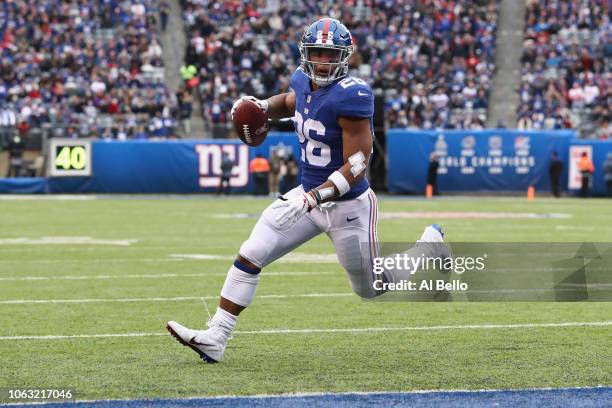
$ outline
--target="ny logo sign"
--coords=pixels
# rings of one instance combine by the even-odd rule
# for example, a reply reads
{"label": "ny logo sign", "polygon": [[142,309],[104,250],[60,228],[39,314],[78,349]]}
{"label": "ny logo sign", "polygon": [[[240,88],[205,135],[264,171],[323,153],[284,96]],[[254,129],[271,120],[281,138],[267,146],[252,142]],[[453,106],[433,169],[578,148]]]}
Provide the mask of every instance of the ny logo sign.
{"label": "ny logo sign", "polygon": [[243,187],[247,185],[249,180],[248,166],[249,152],[248,146],[244,145],[228,144],[201,144],[194,147],[198,154],[199,160],[199,183],[200,187],[218,187],[221,174],[221,164],[223,157],[223,153],[227,153],[230,160],[234,161],[234,166],[231,173],[230,184],[231,187]]}

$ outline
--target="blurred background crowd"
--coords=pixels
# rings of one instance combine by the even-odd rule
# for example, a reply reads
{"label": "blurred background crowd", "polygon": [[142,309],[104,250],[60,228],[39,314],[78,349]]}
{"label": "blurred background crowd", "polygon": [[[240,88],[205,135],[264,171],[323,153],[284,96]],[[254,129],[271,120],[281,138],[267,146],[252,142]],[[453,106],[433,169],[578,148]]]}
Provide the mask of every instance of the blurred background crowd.
{"label": "blurred background crowd", "polygon": [[585,132],[599,138],[608,139],[611,135],[609,126],[612,83],[610,72],[612,57],[612,28],[610,24],[609,3],[595,0],[573,1],[529,0],[527,6],[525,38],[522,59],[522,80],[518,113],[518,128],[552,129],[573,128],[583,128]]}
{"label": "blurred background crowd", "polygon": [[[166,72],[161,38],[167,27],[172,0],[5,0],[0,3],[0,144],[6,145],[11,135],[46,131],[49,136],[150,139],[191,135],[191,117],[195,115],[208,125],[230,128],[229,108],[240,95],[267,96],[288,90],[290,77],[299,65],[298,43],[305,26],[321,15],[340,19],[353,33],[356,49],[351,62],[351,74],[366,80],[384,101],[386,127],[434,129],[479,129],[486,126],[495,67],[496,39],[500,0],[351,0],[342,2],[176,0],[186,40],[184,58],[176,72]],[[527,5],[517,115],[518,123],[498,123],[500,127],[539,129],[579,128],[592,137],[609,138],[612,38],[609,3],[604,0],[525,0]],[[178,89],[169,90],[167,76],[181,77]]]}
{"label": "blurred background crowd", "polygon": [[0,124],[3,128],[15,126],[20,133],[26,133],[30,128],[39,129],[45,126],[52,130],[52,135],[68,137],[141,138],[150,135],[167,136],[176,102],[165,87],[162,53],[156,30],[157,11],[154,0],[119,1],[115,0],[31,0],[27,1],[7,0],[0,2]]}
{"label": "blurred background crowd", "polygon": [[197,69],[197,93],[204,103],[203,114],[206,120],[215,123],[228,121],[228,108],[240,93],[263,96],[288,90],[291,75],[299,65],[298,44],[304,27],[311,23],[314,17],[324,15],[339,19],[350,29],[357,45],[351,64],[352,73],[370,83],[372,87],[384,93],[389,127],[454,128],[482,127],[486,118],[488,95],[494,66],[495,36],[498,0],[480,1],[473,0],[434,2],[406,1],[346,1],[341,5],[324,2],[313,3],[287,2],[277,7],[267,1],[211,2],[196,0],[183,0],[183,17],[189,40],[186,62]]}

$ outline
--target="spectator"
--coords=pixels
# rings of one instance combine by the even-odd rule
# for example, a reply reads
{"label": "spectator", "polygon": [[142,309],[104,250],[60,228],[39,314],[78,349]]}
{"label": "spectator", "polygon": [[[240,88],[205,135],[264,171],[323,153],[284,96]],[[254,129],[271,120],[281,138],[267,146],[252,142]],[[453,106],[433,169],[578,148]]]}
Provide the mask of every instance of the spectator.
{"label": "spectator", "polygon": [[23,165],[23,154],[25,150],[25,145],[23,139],[19,135],[15,135],[11,140],[8,146],[9,156],[9,170],[8,177],[19,177],[22,175]]}
{"label": "spectator", "polygon": [[149,128],[149,132],[152,137],[157,138],[165,138],[169,136],[173,131],[174,125],[173,121],[170,117],[166,116],[162,116],[162,112],[156,111],[154,117],[150,119]]}
{"label": "spectator", "polygon": [[178,96],[180,116],[179,116],[183,125],[186,134],[189,135],[191,132],[191,118],[193,107],[193,98],[190,92],[182,88],[178,92]]}
{"label": "spectator", "polygon": [[196,84],[197,81],[193,81],[196,76],[197,72],[198,72],[196,67],[192,64],[184,64],[180,69],[180,73],[181,77],[186,85],[189,89],[193,88]]}
{"label": "spectator", "polygon": [[18,124],[16,128],[18,132],[20,137],[22,138],[26,137],[30,129],[30,127],[27,121],[23,120]]}
{"label": "spectator", "polygon": [[560,179],[563,168],[563,162],[559,158],[557,152],[553,152],[551,156],[551,160],[549,166],[549,172],[551,187],[551,191],[554,197],[560,197]]}
{"label": "spectator", "polygon": [[585,98],[585,94],[584,90],[578,82],[574,82],[572,87],[568,93],[568,98],[571,103],[571,108],[581,108],[584,106]]}
{"label": "spectator", "polygon": [[488,108],[488,97],[485,90],[480,88],[477,92],[476,96],[473,103],[473,108],[477,110],[487,110]]}
{"label": "spectator", "polygon": [[284,154],[284,149],[280,149],[276,148],[271,151],[269,162],[270,166],[269,181],[269,191],[270,195],[275,196],[279,193],[279,175],[282,157]]}
{"label": "spectator", "polygon": [[221,175],[217,191],[217,195],[222,194],[225,184],[225,194],[230,194],[230,181],[234,164],[234,162],[229,158],[229,154],[227,152],[223,152],[223,155],[221,165]]}
{"label": "spectator", "polygon": [[285,158],[284,158],[281,164],[279,174],[280,178],[279,191],[282,195],[286,193],[292,189],[297,186],[298,165],[293,155],[294,154],[290,154]]}
{"label": "spectator", "polygon": [[578,168],[581,174],[581,186],[580,197],[585,198],[589,196],[589,190],[590,186],[591,178],[594,172],[594,167],[592,162],[587,153],[583,152],[580,159],[578,164]]}
{"label": "spectator", "polygon": [[262,154],[257,154],[256,158],[251,161],[249,165],[249,171],[253,176],[255,184],[254,195],[268,195],[268,175],[270,171],[270,166],[268,160],[264,158]]}
{"label": "spectator", "polygon": [[532,121],[529,115],[525,113],[521,115],[520,115],[518,120],[517,129],[522,130],[531,129],[532,127]]}
{"label": "spectator", "polygon": [[15,132],[15,127],[17,122],[17,118],[14,111],[9,107],[5,104],[0,111],[0,149],[1,149],[9,145],[11,139]]}
{"label": "spectator", "polygon": [[611,130],[612,130],[609,126],[609,120],[606,118],[600,120],[597,131],[597,138],[602,140],[606,140],[610,139],[612,134]]}
{"label": "spectator", "polygon": [[135,133],[133,134],[133,138],[139,140],[144,140],[148,138],[148,134],[145,131],[144,127],[142,126],[138,126],[136,129]]}
{"label": "spectator", "polygon": [[584,101],[587,107],[591,107],[597,100],[600,94],[599,87],[587,79],[587,81],[583,89],[584,95]]}
{"label": "spectator", "polygon": [[163,32],[165,32],[167,27],[169,16],[170,10],[170,6],[168,2],[164,0],[160,2],[159,6],[159,10],[161,26]]}
{"label": "spectator", "polygon": [[438,155],[433,151],[430,156],[428,168],[427,173],[427,185],[431,185],[433,195],[439,195],[439,192],[437,182],[437,174],[439,166],[439,162]]}

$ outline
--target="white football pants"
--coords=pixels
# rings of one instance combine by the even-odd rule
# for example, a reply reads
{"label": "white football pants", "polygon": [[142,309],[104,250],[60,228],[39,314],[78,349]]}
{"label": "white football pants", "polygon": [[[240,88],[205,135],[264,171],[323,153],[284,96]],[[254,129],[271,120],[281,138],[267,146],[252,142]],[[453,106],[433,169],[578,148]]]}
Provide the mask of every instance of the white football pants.
{"label": "white football pants", "polygon": [[[371,298],[380,293],[374,290],[372,283],[376,278],[372,271],[371,259],[377,256],[378,249],[377,226],[377,218],[378,212],[376,194],[370,188],[358,197],[350,200],[325,203],[306,214],[287,230],[277,230],[273,221],[283,209],[272,208],[280,199],[274,202],[263,211],[248,240],[244,242],[240,249],[239,254],[259,268],[263,268],[321,233],[326,233],[334,245],[339,262],[347,272],[353,291],[362,298]],[[285,198],[291,198],[304,193],[303,186],[298,186],[284,195]]]}

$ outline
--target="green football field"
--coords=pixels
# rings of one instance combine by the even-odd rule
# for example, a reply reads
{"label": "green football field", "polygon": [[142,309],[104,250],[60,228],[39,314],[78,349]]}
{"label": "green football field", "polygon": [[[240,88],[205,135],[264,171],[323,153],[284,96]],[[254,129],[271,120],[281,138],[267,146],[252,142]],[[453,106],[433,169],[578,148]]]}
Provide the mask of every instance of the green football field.
{"label": "green football field", "polygon": [[[612,385],[612,303],[368,303],[351,294],[347,277],[333,257],[333,247],[324,235],[308,243],[284,262],[276,262],[264,270],[254,303],[241,316],[222,363],[205,365],[194,352],[176,342],[163,328],[167,320],[175,320],[189,327],[203,327],[207,318],[202,296],[212,312],[229,264],[269,199],[180,197],[123,199],[108,197],[94,200],[0,199],[0,388],[72,388],[80,399],[177,397],[312,392],[483,389]],[[612,242],[612,202],[601,200],[497,198],[445,198],[431,201],[380,197],[379,238],[383,241],[416,241],[425,226],[436,221],[444,227],[449,242],[525,241]],[[481,218],[477,215],[463,216],[464,212],[529,213],[543,218]],[[416,212],[431,212],[431,218],[409,218]],[[604,322],[600,325],[557,324]],[[393,212],[407,217],[384,217]]]}

